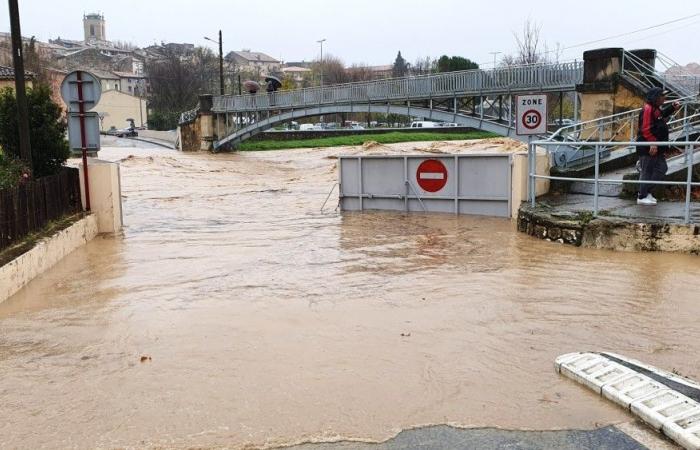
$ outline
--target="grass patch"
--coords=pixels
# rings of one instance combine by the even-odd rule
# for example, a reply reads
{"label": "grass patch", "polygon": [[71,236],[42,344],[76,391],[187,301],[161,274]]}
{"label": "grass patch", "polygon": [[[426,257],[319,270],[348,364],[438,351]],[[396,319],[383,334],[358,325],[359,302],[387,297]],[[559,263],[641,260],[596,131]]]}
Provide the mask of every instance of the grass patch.
{"label": "grass patch", "polygon": [[446,141],[480,139],[498,137],[495,134],[483,131],[458,132],[452,133],[420,132],[402,132],[398,131],[379,134],[367,134],[306,139],[294,140],[274,140],[246,141],[239,145],[237,150],[242,151],[276,150],[321,147],[353,146],[360,145],[372,141],[382,144],[425,141]]}
{"label": "grass patch", "polygon": [[60,231],[69,227],[84,217],[84,213],[79,213],[74,215],[70,215],[54,221],[50,221],[43,229],[37,232],[27,235],[20,241],[0,252],[0,266],[4,265],[30,250],[42,239],[52,236]]}

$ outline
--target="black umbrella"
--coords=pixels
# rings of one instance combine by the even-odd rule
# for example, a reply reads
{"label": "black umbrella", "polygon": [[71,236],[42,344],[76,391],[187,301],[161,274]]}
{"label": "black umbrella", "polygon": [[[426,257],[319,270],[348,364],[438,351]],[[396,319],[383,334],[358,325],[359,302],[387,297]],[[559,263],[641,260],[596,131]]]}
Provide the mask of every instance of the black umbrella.
{"label": "black umbrella", "polygon": [[274,92],[281,88],[282,84],[281,79],[280,81],[277,77],[271,76],[267,76],[264,81],[268,84],[267,89],[268,92]]}

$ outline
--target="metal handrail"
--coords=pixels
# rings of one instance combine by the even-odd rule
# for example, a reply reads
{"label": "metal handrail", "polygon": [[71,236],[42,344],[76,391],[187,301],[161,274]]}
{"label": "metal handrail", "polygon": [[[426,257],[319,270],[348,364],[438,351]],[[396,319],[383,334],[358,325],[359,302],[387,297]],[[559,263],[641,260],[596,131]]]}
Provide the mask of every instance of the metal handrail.
{"label": "metal handrail", "polygon": [[593,215],[597,218],[599,211],[599,184],[639,184],[685,186],[686,190],[684,221],[686,225],[690,223],[691,188],[700,186],[700,182],[692,182],[694,158],[695,148],[700,147],[700,141],[691,141],[687,140],[682,141],[670,141],[656,142],[634,141],[620,142],[619,145],[634,146],[673,146],[677,148],[685,147],[685,161],[687,173],[686,181],[682,182],[670,181],[632,180],[600,178],[600,152],[602,147],[608,145],[608,141],[591,141],[580,144],[595,146],[594,178],[583,178],[545,175],[538,175],[536,171],[535,150],[537,146],[547,147],[560,144],[556,141],[544,140],[533,141],[528,144],[528,162],[529,166],[528,181],[528,198],[532,206],[536,206],[536,179],[542,179],[560,181],[585,182],[594,184],[594,204]]}
{"label": "metal handrail", "polygon": [[195,120],[199,112],[199,108],[196,108],[191,110],[181,113],[179,120],[179,125],[180,125],[192,122]]}
{"label": "metal handrail", "polygon": [[270,93],[217,96],[213,99],[213,112],[219,113],[267,110],[331,104],[421,99],[469,93],[474,94],[487,94],[497,92],[513,92],[548,89],[557,90],[574,86],[583,80],[583,62],[577,62],[546,65],[506,67],[488,71],[474,70],[417,76],[384,80],[359,82]]}

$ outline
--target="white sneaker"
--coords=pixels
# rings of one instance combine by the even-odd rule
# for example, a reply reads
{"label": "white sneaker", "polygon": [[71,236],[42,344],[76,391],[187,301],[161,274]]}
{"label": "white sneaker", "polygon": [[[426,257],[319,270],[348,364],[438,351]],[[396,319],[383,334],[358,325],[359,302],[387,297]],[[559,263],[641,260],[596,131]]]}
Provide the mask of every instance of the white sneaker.
{"label": "white sneaker", "polygon": [[638,205],[642,205],[653,206],[657,204],[657,202],[650,193],[645,198],[641,199],[637,198],[637,203]]}

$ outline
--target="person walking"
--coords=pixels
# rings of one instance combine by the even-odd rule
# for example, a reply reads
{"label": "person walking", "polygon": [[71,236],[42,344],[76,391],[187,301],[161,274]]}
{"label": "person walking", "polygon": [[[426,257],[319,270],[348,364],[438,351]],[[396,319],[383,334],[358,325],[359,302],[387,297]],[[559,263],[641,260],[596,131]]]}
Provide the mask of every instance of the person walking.
{"label": "person walking", "polygon": [[[666,99],[665,93],[661,88],[655,87],[649,90],[646,96],[646,102],[639,115],[637,142],[667,142],[669,138],[669,131],[667,121],[672,114],[680,108],[680,102],[675,102],[671,105],[664,106]],[[637,154],[639,158],[640,174],[640,187],[636,204],[643,205],[656,205],[657,201],[651,193],[654,185],[641,182],[646,181],[662,181],[668,169],[665,157],[668,146],[664,145],[638,145]]]}

